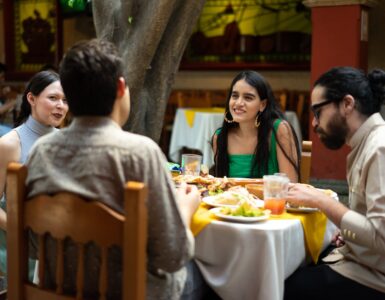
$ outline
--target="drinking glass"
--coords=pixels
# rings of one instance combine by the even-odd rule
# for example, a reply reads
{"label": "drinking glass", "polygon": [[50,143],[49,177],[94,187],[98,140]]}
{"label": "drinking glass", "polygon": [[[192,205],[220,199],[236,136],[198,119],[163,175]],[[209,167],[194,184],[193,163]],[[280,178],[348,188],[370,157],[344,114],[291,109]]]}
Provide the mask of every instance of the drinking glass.
{"label": "drinking glass", "polygon": [[197,154],[183,154],[182,157],[182,174],[187,175],[192,175],[199,176],[202,159],[202,156]]}
{"label": "drinking glass", "polygon": [[271,214],[277,215],[282,214],[285,210],[285,204],[286,200],[285,199],[287,195],[289,183],[289,180],[287,176],[277,175],[263,175],[264,187],[264,205],[265,209],[269,209],[271,212]]}

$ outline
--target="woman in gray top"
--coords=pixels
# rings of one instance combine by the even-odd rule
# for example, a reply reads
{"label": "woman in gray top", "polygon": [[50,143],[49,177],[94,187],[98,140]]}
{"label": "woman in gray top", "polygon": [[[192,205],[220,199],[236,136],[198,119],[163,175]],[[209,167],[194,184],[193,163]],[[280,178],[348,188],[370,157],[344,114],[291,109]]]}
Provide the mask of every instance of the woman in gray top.
{"label": "woman in gray top", "polygon": [[24,163],[32,146],[38,138],[55,130],[63,121],[68,111],[68,106],[60,83],[58,74],[51,71],[43,71],[34,75],[28,84],[23,94],[21,111],[16,122],[16,128],[0,138],[0,194],[1,198],[0,219],[0,268],[1,272],[6,273],[6,255],[5,240],[6,220],[4,191],[5,187],[7,165],[11,162],[19,162]]}

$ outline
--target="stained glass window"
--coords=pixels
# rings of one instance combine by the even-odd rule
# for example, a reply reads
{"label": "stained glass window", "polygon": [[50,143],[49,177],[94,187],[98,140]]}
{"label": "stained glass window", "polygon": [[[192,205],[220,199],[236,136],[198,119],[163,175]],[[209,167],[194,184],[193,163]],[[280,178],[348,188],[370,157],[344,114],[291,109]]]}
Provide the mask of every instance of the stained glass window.
{"label": "stained glass window", "polygon": [[311,21],[310,10],[303,5],[301,0],[207,0],[195,30],[191,38],[183,60],[192,64],[196,62],[219,63],[252,63],[309,64],[310,59],[311,31]]}

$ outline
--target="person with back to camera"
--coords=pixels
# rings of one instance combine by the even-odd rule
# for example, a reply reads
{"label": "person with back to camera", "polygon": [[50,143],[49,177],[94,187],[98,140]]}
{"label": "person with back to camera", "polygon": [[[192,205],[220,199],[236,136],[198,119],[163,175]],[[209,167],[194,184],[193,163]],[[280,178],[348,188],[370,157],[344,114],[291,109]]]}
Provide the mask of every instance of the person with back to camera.
{"label": "person with back to camera", "polygon": [[215,157],[215,176],[222,177],[260,178],[264,175],[279,173],[286,173],[291,182],[299,182],[299,162],[300,156],[298,140],[292,127],[287,121],[275,100],[270,86],[260,74],[254,71],[243,71],[236,76],[231,83],[230,90],[226,103],[225,118],[222,127],[215,132],[212,143]]}
{"label": "person with back to camera", "polygon": [[[188,227],[192,216],[199,205],[200,197],[197,188],[184,184],[176,191],[167,167],[167,162],[158,145],[149,138],[121,130],[121,126],[125,124],[128,118],[130,109],[130,97],[124,74],[124,66],[115,46],[107,41],[94,39],[77,43],[65,54],[60,67],[61,82],[74,118],[70,126],[47,136],[40,140],[33,149],[27,165],[29,169],[27,180],[28,195],[33,196],[42,193],[54,193],[64,191],[76,193],[88,199],[97,199],[120,213],[124,213],[124,186],[127,181],[143,181],[148,187],[147,205],[148,209],[147,276],[147,299],[179,299],[186,280],[186,264],[192,256],[194,248],[194,239]],[[98,294],[99,252],[93,244],[86,246],[84,297],[94,299]],[[121,250],[115,248],[109,257],[108,272],[109,276],[108,299],[121,299],[121,273]],[[65,247],[67,262],[64,269],[64,292],[71,294],[75,291],[74,274],[76,266],[77,246],[70,241]],[[55,240],[47,240],[46,282],[44,287],[53,288],[56,264],[54,252]]]}
{"label": "person with back to camera", "polygon": [[0,193],[1,197],[0,220],[0,267],[2,272],[6,274],[6,248],[5,244],[6,216],[5,208],[6,204],[4,195],[7,165],[11,162],[16,162],[25,163],[29,154],[30,149],[37,139],[44,135],[58,130],[54,127],[58,127],[64,119],[68,111],[68,106],[59,80],[59,76],[56,72],[45,71],[37,73],[33,76],[27,85],[22,97],[21,111],[16,122],[16,127],[5,135],[0,138]]}
{"label": "person with back to camera", "polygon": [[340,229],[340,233],[345,243],[342,247],[335,248],[329,255],[324,258],[322,264],[300,268],[285,281],[285,300],[298,299],[385,299],[385,170],[385,122],[378,112],[385,99],[385,71],[375,70],[366,75],[362,71],[349,67],[336,67],[326,72],[315,82],[311,97],[311,106],[314,116],[312,124],[322,143],[329,149],[340,149],[345,143],[352,148],[347,158],[347,179],[349,187],[349,208],[318,190],[297,183],[290,188],[287,199],[290,203],[318,208]]}

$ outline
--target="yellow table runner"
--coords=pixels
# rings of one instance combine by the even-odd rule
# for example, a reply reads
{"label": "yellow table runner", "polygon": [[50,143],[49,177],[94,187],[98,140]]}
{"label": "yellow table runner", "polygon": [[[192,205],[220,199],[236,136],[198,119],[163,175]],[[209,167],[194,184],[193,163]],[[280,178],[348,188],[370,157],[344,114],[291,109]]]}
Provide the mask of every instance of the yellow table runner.
{"label": "yellow table runner", "polygon": [[186,120],[189,126],[192,127],[193,127],[195,115],[196,112],[223,113],[224,113],[225,109],[224,108],[216,107],[209,107],[207,108],[197,108],[185,109],[185,114]]}
{"label": "yellow table runner", "polygon": [[[304,214],[298,213],[289,213],[285,212],[284,214],[277,216],[271,216],[270,219],[299,219],[303,227],[306,247],[308,252],[312,258],[312,260],[316,263],[321,252],[324,236],[326,229],[327,219],[325,215],[321,212],[317,212]],[[209,207],[203,203],[202,203],[193,217],[190,227],[194,236],[198,235],[203,228],[217,218],[209,211]]]}

